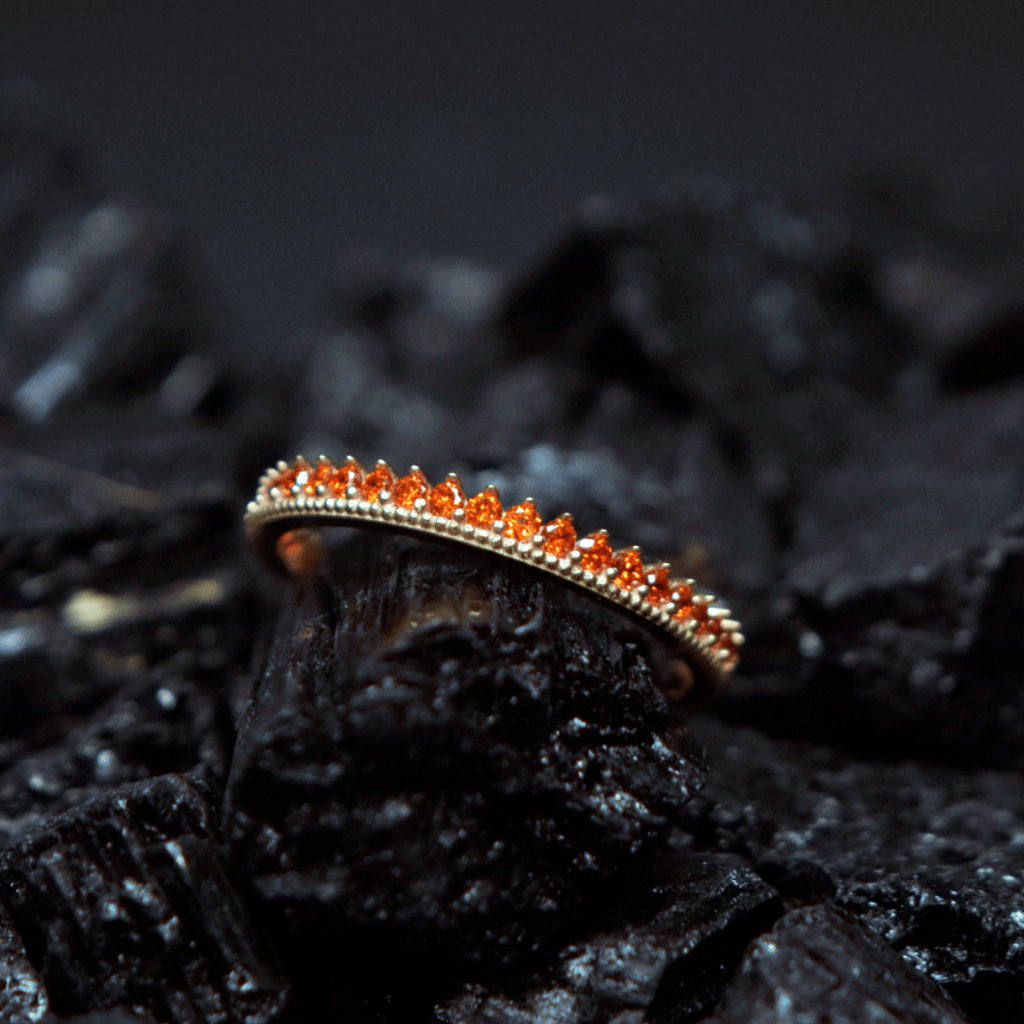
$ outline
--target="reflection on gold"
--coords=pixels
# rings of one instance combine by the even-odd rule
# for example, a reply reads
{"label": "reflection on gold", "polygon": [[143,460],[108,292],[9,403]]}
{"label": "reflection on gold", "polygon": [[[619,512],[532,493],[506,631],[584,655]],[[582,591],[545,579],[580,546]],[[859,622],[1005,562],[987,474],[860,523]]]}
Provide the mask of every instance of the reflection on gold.
{"label": "reflection on gold", "polygon": [[276,554],[291,576],[296,579],[307,579],[316,573],[324,559],[325,549],[322,537],[318,531],[306,528],[301,528],[281,534],[275,545]]}
{"label": "reflection on gold", "polygon": [[695,680],[693,672],[689,664],[681,658],[673,658],[667,663],[663,677],[659,682],[659,688],[666,698],[673,700],[679,700],[685,697],[694,686]]}

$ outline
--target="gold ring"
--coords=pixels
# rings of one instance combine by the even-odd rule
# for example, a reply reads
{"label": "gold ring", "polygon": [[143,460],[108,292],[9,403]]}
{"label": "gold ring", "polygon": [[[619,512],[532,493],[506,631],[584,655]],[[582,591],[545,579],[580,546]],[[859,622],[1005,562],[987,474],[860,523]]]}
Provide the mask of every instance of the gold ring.
{"label": "gold ring", "polygon": [[670,578],[668,563],[646,563],[638,546],[613,550],[603,529],[578,540],[572,518],[567,512],[545,524],[530,497],[505,510],[494,485],[469,498],[455,473],[433,487],[417,466],[400,478],[381,460],[368,473],[351,455],[339,465],[322,456],[313,465],[300,456],[290,463],[280,462],[260,479],[255,499],[248,505],[244,520],[247,541],[252,551],[268,568],[296,579],[315,573],[323,553],[315,527],[325,525],[385,528],[482,549],[543,572],[580,589],[626,613],[681,647],[691,662],[717,683],[726,682],[735,668],[743,639],[739,623],[717,596],[689,579]]}

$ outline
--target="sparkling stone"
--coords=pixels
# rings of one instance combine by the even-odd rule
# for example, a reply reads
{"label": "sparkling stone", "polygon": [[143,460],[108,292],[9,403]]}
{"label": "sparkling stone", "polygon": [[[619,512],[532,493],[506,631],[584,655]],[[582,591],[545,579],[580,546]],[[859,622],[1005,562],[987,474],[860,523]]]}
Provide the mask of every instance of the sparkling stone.
{"label": "sparkling stone", "polygon": [[633,549],[622,549],[613,556],[612,567],[618,571],[613,581],[620,589],[628,590],[641,583],[643,576],[643,566],[641,554]]}
{"label": "sparkling stone", "polygon": [[738,648],[732,639],[731,634],[724,632],[713,645],[712,650],[721,650],[725,651],[731,656],[738,653]]}
{"label": "sparkling stone", "polygon": [[[272,482],[272,486],[279,488],[283,496],[290,497],[290,488],[298,482],[301,486],[305,484],[312,467],[300,456],[291,466],[284,471]],[[298,480],[301,474],[302,480]]]}
{"label": "sparkling stone", "polygon": [[584,570],[597,573],[611,566],[613,559],[613,552],[605,531],[598,531],[589,535],[578,542],[577,547],[581,554],[580,565]]}
{"label": "sparkling stone", "polygon": [[501,519],[503,512],[497,489],[489,487],[467,501],[465,513],[465,521],[474,526],[487,529],[491,527],[495,521]]}
{"label": "sparkling stone", "polygon": [[360,463],[350,456],[345,462],[336,469],[328,485],[328,490],[339,496],[344,497],[348,487],[361,488],[366,474]]}
{"label": "sparkling stone", "polygon": [[322,486],[328,488],[330,481],[336,470],[332,462],[325,459],[320,459],[315,467],[310,472],[303,488],[305,495],[316,496],[318,487]]}
{"label": "sparkling stone", "polygon": [[523,502],[507,510],[504,516],[506,524],[503,532],[505,536],[514,538],[519,541],[529,540],[538,530],[543,521],[537,512],[534,503],[528,499]]}
{"label": "sparkling stone", "polygon": [[691,619],[697,620],[698,624],[707,618],[706,603],[694,602],[693,603],[692,599],[680,604],[673,616],[681,622],[685,622]]}
{"label": "sparkling stone", "polygon": [[427,496],[427,509],[431,514],[450,519],[457,508],[466,508],[466,497],[458,477],[451,476],[434,487]]}
{"label": "sparkling stone", "polygon": [[705,615],[703,620],[698,626],[695,632],[699,636],[716,636],[722,633],[722,629],[720,620],[716,618]]}
{"label": "sparkling stone", "polygon": [[543,548],[544,552],[557,558],[563,558],[573,549],[576,543],[576,532],[569,517],[560,515],[540,529],[543,537]]}
{"label": "sparkling stone", "polygon": [[412,509],[417,499],[426,497],[430,490],[430,485],[422,471],[414,467],[409,474],[397,480],[392,488],[393,498],[396,504],[403,508]]}
{"label": "sparkling stone", "polygon": [[668,600],[671,595],[671,587],[666,569],[659,565],[650,565],[644,568],[643,583],[649,588],[645,597],[648,602],[655,604],[660,604]]}
{"label": "sparkling stone", "polygon": [[374,469],[366,477],[363,484],[363,491],[365,500],[372,503],[377,501],[381,491],[392,491],[396,481],[395,474],[385,462],[378,462]]}

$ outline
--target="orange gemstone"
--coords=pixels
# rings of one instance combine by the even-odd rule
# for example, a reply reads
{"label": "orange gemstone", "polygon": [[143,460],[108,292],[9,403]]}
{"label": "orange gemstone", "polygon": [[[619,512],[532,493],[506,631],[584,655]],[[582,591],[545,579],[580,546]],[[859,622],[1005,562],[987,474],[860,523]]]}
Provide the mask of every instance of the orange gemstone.
{"label": "orange gemstone", "polygon": [[425,498],[431,488],[424,474],[417,467],[413,467],[409,474],[397,480],[393,488],[393,499],[399,506],[411,509],[419,498]]}
{"label": "orange gemstone", "polygon": [[489,487],[472,498],[466,504],[465,521],[477,527],[486,529],[490,528],[494,522],[502,518],[503,512],[497,488]]}
{"label": "orange gemstone", "polygon": [[733,641],[731,633],[723,632],[713,646],[713,650],[724,650],[732,654],[736,654],[739,646]]}
{"label": "orange gemstone", "polygon": [[306,495],[313,496],[317,495],[318,488],[322,486],[326,489],[331,478],[335,472],[334,464],[325,459],[320,459],[315,467],[307,475],[303,490]]}
{"label": "orange gemstone", "polygon": [[618,570],[613,582],[622,589],[631,589],[642,581],[643,567],[641,554],[633,549],[622,549],[613,556],[612,567]]}
{"label": "orange gemstone", "polygon": [[581,553],[580,566],[586,571],[597,573],[607,568],[612,564],[613,552],[604,531],[598,531],[579,541],[577,546]]}
{"label": "orange gemstone", "polygon": [[506,524],[503,534],[521,541],[529,540],[541,526],[542,520],[537,512],[534,504],[529,498],[525,501],[507,510],[504,515]]}
{"label": "orange gemstone", "polygon": [[329,483],[329,487],[339,496],[345,496],[348,487],[361,488],[365,475],[365,471],[358,461],[350,456],[342,465],[337,468]]}
{"label": "orange gemstone", "polygon": [[447,479],[435,486],[427,496],[427,506],[429,513],[446,518],[451,518],[456,508],[466,508],[466,496],[457,476],[450,475]]}
{"label": "orange gemstone", "polygon": [[[686,601],[677,600],[676,602],[679,606],[673,616],[682,623],[692,619],[699,623],[707,618],[707,604],[700,601],[693,601],[691,589],[686,586],[685,591],[690,593]],[[682,594],[684,588],[680,588],[676,593]]]}
{"label": "orange gemstone", "polygon": [[717,636],[722,633],[721,621],[715,617],[706,616],[704,620],[698,626],[696,630],[697,634],[702,636],[709,635]]}
{"label": "orange gemstone", "polygon": [[285,497],[291,497],[291,487],[297,483],[301,487],[305,485],[312,468],[304,458],[298,457],[294,464],[284,471],[273,481],[271,486],[279,488]]}
{"label": "orange gemstone", "polygon": [[570,517],[562,515],[542,527],[541,532],[544,537],[543,549],[546,553],[554,555],[559,558],[565,557],[574,547],[576,543],[576,533]]}
{"label": "orange gemstone", "polygon": [[645,566],[642,583],[649,588],[645,598],[649,603],[659,604],[670,599],[671,589],[666,569],[658,565]]}
{"label": "orange gemstone", "polygon": [[372,503],[378,501],[380,493],[384,491],[391,492],[396,482],[395,474],[385,462],[378,462],[376,466],[366,477],[363,484],[364,499]]}

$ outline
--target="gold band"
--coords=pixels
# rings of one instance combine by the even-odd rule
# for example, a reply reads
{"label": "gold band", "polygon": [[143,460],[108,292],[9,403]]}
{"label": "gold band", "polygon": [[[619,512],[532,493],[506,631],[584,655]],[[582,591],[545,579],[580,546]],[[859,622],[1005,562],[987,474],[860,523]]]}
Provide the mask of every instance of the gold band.
{"label": "gold band", "polygon": [[313,530],[320,525],[378,527],[439,539],[485,550],[541,571],[588,592],[638,620],[681,647],[689,660],[717,682],[726,682],[735,667],[743,640],[739,624],[716,596],[689,579],[670,578],[667,563],[645,563],[639,547],[612,550],[604,530],[578,540],[571,516],[566,513],[544,524],[531,498],[505,510],[493,485],[468,499],[457,475],[453,474],[434,487],[416,466],[400,479],[383,460],[368,472],[351,456],[338,465],[322,456],[314,465],[300,457],[291,463],[281,462],[261,478],[255,500],[248,504],[244,527],[250,548],[270,568],[285,575],[302,576],[314,570],[319,560]]}

